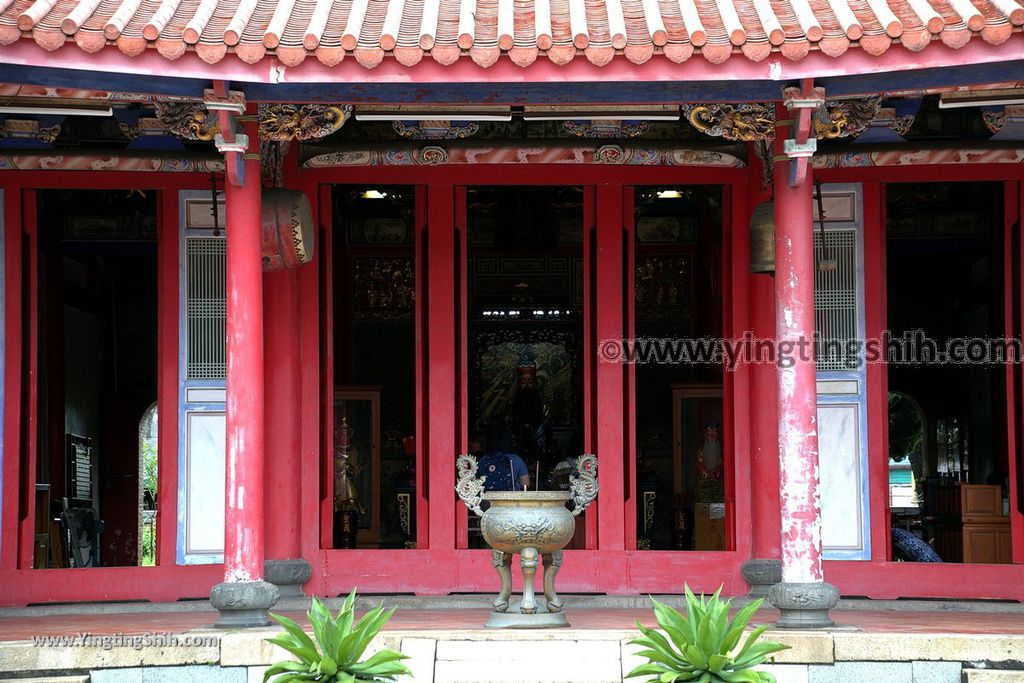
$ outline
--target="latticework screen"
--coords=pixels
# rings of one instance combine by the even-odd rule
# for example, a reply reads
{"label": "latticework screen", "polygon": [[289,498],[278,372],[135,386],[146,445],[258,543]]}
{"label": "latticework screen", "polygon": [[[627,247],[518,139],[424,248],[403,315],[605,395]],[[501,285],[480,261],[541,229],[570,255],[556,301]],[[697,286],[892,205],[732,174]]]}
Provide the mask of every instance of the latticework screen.
{"label": "latticework screen", "polygon": [[188,236],[186,240],[186,315],[187,335],[186,356],[187,380],[220,380],[225,378],[226,312],[226,241],[221,237],[198,237]]}
{"label": "latticework screen", "polygon": [[857,353],[849,343],[858,338],[856,230],[825,231],[825,243],[828,250],[822,250],[821,233],[817,231],[813,234],[816,260],[827,258],[836,262],[835,270],[824,270],[817,268],[815,272],[815,324],[821,343],[818,349],[817,366],[818,370],[848,370],[856,368]]}

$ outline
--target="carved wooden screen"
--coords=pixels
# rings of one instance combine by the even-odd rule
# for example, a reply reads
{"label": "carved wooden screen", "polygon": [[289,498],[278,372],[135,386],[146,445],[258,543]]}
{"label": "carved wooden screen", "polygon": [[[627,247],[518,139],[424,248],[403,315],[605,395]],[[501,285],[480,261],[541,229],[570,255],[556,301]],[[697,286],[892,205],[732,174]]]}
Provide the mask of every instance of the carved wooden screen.
{"label": "carved wooden screen", "polygon": [[186,347],[187,379],[194,380],[225,379],[226,302],[226,241],[221,230],[220,235],[214,235],[212,230],[207,234],[197,234],[197,230],[191,229],[185,240],[186,280],[185,309],[187,342]]}
{"label": "carved wooden screen", "polygon": [[820,231],[814,234],[815,255],[819,262],[834,263],[835,269],[829,270],[818,268],[815,273],[815,327],[822,341],[817,359],[818,370],[848,370],[856,367],[857,355],[855,350],[851,353],[850,345],[858,336],[856,229],[827,230],[823,250]]}

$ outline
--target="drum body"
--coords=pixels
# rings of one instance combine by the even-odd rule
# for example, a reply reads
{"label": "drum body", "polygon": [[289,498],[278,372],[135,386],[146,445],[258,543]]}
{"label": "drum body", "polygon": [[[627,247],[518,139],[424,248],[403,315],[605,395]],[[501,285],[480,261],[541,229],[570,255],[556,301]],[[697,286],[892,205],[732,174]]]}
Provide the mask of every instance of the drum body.
{"label": "drum body", "polygon": [[262,192],[262,211],[261,218],[263,271],[272,271],[295,268],[312,260],[314,249],[314,229],[310,204],[305,194],[300,191],[277,189],[269,189]]}

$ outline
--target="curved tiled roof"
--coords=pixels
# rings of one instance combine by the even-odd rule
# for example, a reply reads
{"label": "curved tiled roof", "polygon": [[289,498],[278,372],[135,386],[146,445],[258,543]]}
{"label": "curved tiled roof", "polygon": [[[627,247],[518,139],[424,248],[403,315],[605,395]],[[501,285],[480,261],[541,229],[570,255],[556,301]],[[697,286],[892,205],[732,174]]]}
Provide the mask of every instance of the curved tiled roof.
{"label": "curved tiled roof", "polygon": [[331,67],[347,57],[371,69],[388,56],[409,67],[426,57],[448,65],[465,56],[486,68],[505,55],[523,67],[543,56],[560,65],[582,57],[599,66],[619,57],[641,64],[658,52],[674,62],[683,62],[697,53],[716,65],[738,52],[751,61],[761,61],[774,50],[795,61],[814,49],[835,57],[855,46],[877,56],[898,41],[911,50],[921,50],[934,39],[956,49],[974,38],[998,45],[1024,22],[1024,7],[1014,0],[0,0],[0,45],[29,37],[50,51],[72,41],[85,52],[95,52],[112,43],[130,57],[152,48],[168,59],[176,59],[190,49],[211,65],[231,53],[251,64],[272,53],[286,66],[295,66],[310,56]]}

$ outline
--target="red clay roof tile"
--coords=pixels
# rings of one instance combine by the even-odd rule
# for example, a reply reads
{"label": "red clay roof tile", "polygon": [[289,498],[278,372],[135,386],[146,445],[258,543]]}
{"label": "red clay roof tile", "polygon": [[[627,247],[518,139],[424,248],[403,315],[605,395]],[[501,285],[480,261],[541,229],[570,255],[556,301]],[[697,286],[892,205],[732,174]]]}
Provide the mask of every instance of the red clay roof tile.
{"label": "red clay roof tile", "polygon": [[486,68],[505,56],[524,68],[543,55],[561,66],[580,56],[599,66],[621,58],[640,64],[660,52],[675,62],[683,62],[698,52],[717,65],[739,52],[745,60],[762,61],[774,50],[795,61],[816,49],[834,58],[857,46],[872,55],[881,55],[897,40],[910,50],[922,50],[934,40],[959,49],[977,33],[987,43],[1000,44],[1024,21],[1024,6],[1017,0],[15,0],[0,3],[0,45],[27,38],[52,51],[72,41],[85,52],[96,52],[111,43],[130,57],[152,48],[173,61],[190,48],[212,65],[230,53],[251,64],[273,53],[287,66],[295,66],[310,56],[331,67],[349,55],[368,69],[390,56],[410,68],[427,54],[444,66],[465,57]]}

